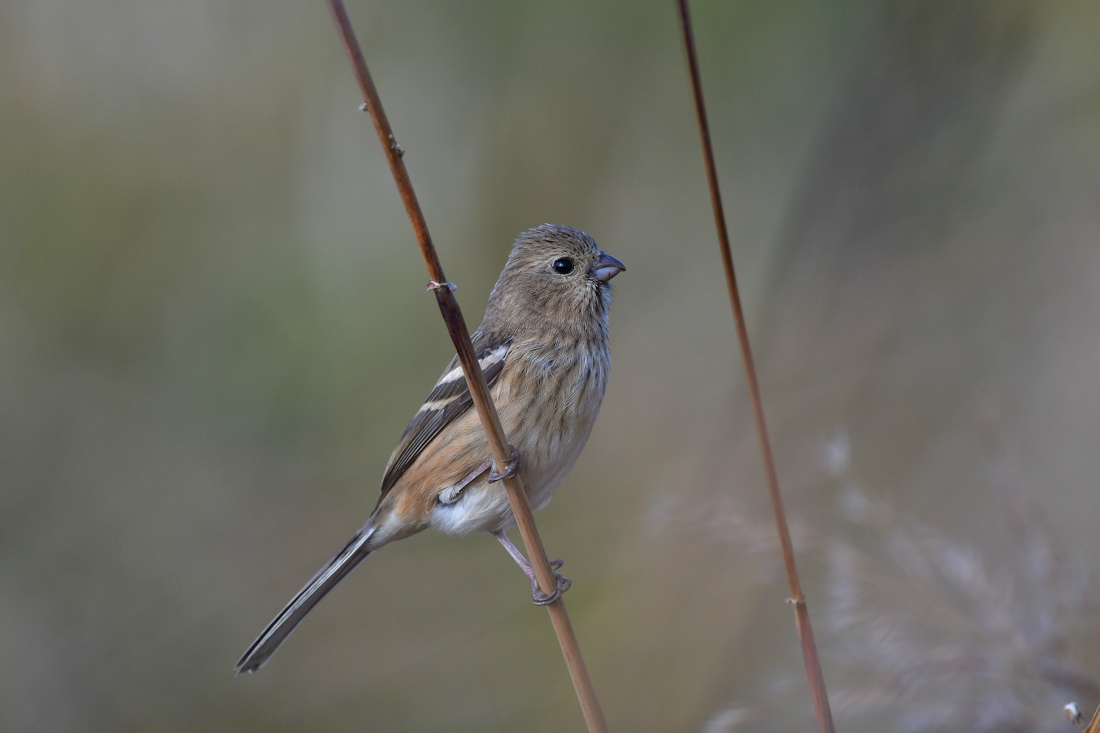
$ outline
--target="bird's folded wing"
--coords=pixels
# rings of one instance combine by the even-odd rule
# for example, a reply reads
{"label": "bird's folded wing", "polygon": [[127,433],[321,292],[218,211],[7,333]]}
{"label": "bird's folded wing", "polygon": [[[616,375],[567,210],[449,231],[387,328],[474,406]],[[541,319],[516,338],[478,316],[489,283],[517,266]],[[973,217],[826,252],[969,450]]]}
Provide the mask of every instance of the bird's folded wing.
{"label": "bird's folded wing", "polygon": [[[445,427],[453,422],[470,408],[473,399],[456,355],[450,363],[428,397],[407,428],[391,457],[382,482],[381,495],[385,496],[418,457],[424,449]],[[475,333],[474,340],[475,351],[487,384],[491,387],[499,376],[504,366],[512,342],[511,338],[502,339],[480,338]]]}

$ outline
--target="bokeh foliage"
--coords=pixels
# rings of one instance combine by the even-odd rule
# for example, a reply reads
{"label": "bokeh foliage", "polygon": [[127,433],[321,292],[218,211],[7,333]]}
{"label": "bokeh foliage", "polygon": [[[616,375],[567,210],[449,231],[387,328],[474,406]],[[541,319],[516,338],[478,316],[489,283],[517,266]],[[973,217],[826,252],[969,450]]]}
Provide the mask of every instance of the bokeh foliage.
{"label": "bokeh foliage", "polygon": [[[297,2],[59,2],[0,4],[0,623],[0,726],[2,730],[577,730],[581,720],[544,614],[526,604],[526,584],[490,538],[417,537],[371,559],[255,678],[233,679],[232,662],[278,608],[369,514],[390,447],[451,354],[407,223],[323,5]],[[844,429],[853,466],[884,499],[993,555],[1015,541],[991,488],[981,427],[992,422],[1019,447],[1019,468],[1059,540],[1096,566],[1100,462],[1100,316],[1100,12],[1094,2],[789,2],[693,3],[720,173],[790,512],[820,534],[844,533],[818,447]],[[767,699],[778,659],[794,670],[781,715],[743,724],[753,730],[788,730],[810,719],[782,584],[721,539],[720,503],[732,494],[770,532],[710,217],[672,3],[351,3],[350,7],[450,278],[473,326],[516,232],[547,221],[582,227],[627,264],[612,312],[613,380],[588,451],[540,522],[551,555],[563,555],[575,584],[567,599],[613,730],[741,730],[729,712]],[[831,658],[828,634],[822,648],[827,681],[841,689],[861,684]],[[807,583],[813,603],[825,593],[823,574]]]}

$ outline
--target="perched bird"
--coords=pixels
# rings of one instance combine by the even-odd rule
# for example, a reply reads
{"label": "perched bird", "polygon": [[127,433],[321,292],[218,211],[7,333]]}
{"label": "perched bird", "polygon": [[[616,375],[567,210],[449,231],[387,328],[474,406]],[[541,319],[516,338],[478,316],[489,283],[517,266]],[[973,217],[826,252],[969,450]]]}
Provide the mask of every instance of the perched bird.
{"label": "perched bird", "polygon": [[317,603],[371,553],[389,543],[431,528],[454,535],[492,532],[531,579],[535,603],[551,603],[569,584],[559,574],[557,591],[545,597],[538,589],[531,566],[504,533],[516,523],[505,490],[499,480],[517,467],[533,510],[545,506],[574,464],[588,438],[601,404],[609,375],[608,315],[611,298],[609,281],[626,268],[619,260],[601,251],[589,235],[569,227],[546,225],[521,233],[492,292],[481,324],[471,339],[505,432],[513,446],[513,460],[507,468],[493,465],[490,450],[457,357],[452,360],[402,436],[385,469],[379,502],[367,521],[343,549],[317,573],[264,630],[235,665],[238,674],[259,669]]}

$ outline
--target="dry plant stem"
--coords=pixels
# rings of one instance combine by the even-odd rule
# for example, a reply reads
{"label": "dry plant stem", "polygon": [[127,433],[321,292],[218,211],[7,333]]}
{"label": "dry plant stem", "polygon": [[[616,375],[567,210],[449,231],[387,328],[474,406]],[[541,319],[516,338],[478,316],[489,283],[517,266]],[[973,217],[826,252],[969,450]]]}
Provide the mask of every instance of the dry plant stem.
{"label": "dry plant stem", "polygon": [[[397,144],[385,114],[377,91],[341,0],[329,0],[329,5],[379,137],[416,236],[439,307],[463,369],[479,417],[485,429],[493,459],[498,466],[505,466],[511,461],[511,451],[474,352],[467,327],[451,288],[447,282],[402,158],[403,152]],[[559,598],[547,608],[568,668],[590,733],[606,733],[607,727],[563,601]],[[557,582],[537,530],[520,477],[516,476],[503,479],[522,538],[542,592],[549,595],[555,591]]]}
{"label": "dry plant stem", "polygon": [[1085,729],[1085,733],[1100,733],[1100,707],[1098,707],[1094,713],[1093,716],[1088,725]]}
{"label": "dry plant stem", "polygon": [[743,361],[772,504],[790,588],[791,600],[795,613],[796,627],[801,643],[819,729],[824,733],[831,733],[835,730],[806,602],[802,592],[766,426],[758,382],[741,304],[718,182],[702,91],[695,46],[687,0],[678,0],[683,35],[710,192],[730,299]]}

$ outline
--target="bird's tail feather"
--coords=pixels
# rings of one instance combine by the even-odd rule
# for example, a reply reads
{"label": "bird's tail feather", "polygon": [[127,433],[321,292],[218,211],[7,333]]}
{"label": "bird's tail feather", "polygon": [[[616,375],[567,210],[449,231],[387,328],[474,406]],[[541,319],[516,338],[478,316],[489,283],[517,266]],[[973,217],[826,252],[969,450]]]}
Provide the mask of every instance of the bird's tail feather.
{"label": "bird's tail feather", "polygon": [[317,603],[349,574],[371,553],[373,549],[366,547],[375,528],[369,524],[358,532],[295,596],[274,619],[245,652],[235,666],[236,674],[251,673],[261,668]]}

